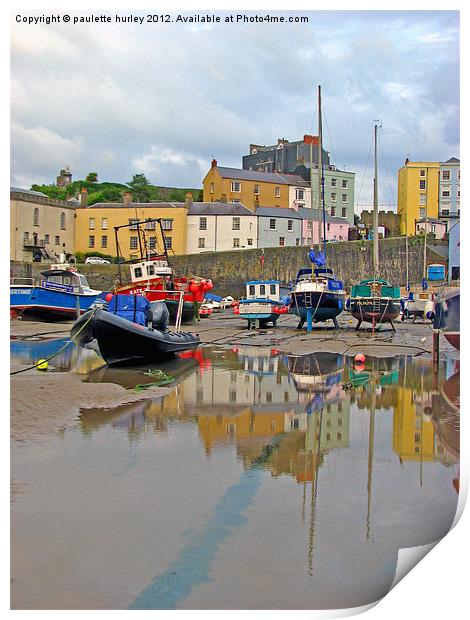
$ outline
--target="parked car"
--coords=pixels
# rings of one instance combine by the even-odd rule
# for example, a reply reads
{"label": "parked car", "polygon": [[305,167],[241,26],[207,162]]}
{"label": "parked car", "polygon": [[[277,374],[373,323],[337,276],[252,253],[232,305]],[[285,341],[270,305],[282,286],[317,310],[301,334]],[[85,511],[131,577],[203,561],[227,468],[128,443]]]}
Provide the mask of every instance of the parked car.
{"label": "parked car", "polygon": [[229,307],[233,306],[234,298],[231,296],[225,296],[220,303],[220,307],[224,309],[228,307]]}
{"label": "parked car", "polygon": [[86,264],[111,264],[110,261],[100,257],[95,257],[91,256],[93,257],[87,257],[85,261]]}

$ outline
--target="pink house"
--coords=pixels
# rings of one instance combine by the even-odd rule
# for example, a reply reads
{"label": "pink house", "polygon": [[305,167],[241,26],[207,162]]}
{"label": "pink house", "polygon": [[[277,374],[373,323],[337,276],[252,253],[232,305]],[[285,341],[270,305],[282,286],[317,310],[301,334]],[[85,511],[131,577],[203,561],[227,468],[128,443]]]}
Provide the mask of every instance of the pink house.
{"label": "pink house", "polygon": [[[302,245],[315,244],[319,243],[319,229],[318,214],[317,210],[313,210],[308,208],[299,208],[298,212],[302,217]],[[346,218],[332,217],[326,214],[326,239],[329,241],[348,241],[349,224]],[[321,236],[323,239],[323,224],[322,226]]]}
{"label": "pink house", "polygon": [[447,226],[446,222],[433,218],[423,219],[415,220],[415,235],[424,234],[425,228],[427,233],[428,234],[433,233],[436,239],[442,239],[445,237],[447,230]]}

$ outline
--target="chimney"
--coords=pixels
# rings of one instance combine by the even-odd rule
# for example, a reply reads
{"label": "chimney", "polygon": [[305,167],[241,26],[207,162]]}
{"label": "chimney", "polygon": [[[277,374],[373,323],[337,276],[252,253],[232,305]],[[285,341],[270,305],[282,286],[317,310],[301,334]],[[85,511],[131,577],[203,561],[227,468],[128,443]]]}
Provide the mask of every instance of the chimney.
{"label": "chimney", "polygon": [[88,204],[88,191],[86,187],[83,187],[80,192],[80,193],[79,199],[80,207],[86,207]]}
{"label": "chimney", "polygon": [[132,196],[130,192],[126,191],[123,195],[123,204],[124,206],[128,206],[131,204],[132,200]]}
{"label": "chimney", "polygon": [[191,192],[187,192],[185,196],[185,207],[189,209],[193,202],[193,196]]}
{"label": "chimney", "polygon": [[213,168],[217,167],[217,161],[216,159],[212,159],[211,166],[211,168]]}

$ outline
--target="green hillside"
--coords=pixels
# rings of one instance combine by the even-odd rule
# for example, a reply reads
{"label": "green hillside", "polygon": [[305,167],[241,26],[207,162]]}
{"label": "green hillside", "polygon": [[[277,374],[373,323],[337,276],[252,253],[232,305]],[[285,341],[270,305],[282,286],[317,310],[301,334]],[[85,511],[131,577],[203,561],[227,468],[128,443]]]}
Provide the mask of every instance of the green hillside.
{"label": "green hillside", "polygon": [[148,202],[161,201],[184,202],[187,193],[191,192],[194,201],[202,201],[202,189],[186,188],[178,188],[154,185],[148,182],[145,176],[140,174],[134,175],[132,180],[127,183],[101,182],[89,180],[97,177],[96,173],[90,173],[85,180],[74,181],[65,187],[58,187],[54,184],[46,185],[33,184],[31,190],[42,192],[52,198],[65,199],[74,197],[78,198],[82,188],[86,188],[88,192],[88,204],[91,205],[100,202],[122,202],[123,192],[131,192],[133,202]]}

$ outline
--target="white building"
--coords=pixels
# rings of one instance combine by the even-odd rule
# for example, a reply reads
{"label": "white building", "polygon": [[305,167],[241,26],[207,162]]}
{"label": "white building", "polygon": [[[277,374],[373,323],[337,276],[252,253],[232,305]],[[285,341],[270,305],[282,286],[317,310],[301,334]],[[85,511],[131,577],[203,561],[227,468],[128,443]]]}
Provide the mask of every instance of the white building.
{"label": "white building", "polygon": [[207,203],[202,202],[189,205],[187,220],[187,254],[195,254],[205,252],[225,251],[236,249],[258,248],[258,218],[254,213],[241,204],[216,202]]}

